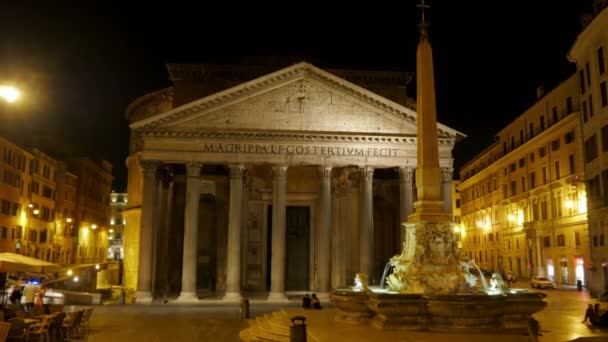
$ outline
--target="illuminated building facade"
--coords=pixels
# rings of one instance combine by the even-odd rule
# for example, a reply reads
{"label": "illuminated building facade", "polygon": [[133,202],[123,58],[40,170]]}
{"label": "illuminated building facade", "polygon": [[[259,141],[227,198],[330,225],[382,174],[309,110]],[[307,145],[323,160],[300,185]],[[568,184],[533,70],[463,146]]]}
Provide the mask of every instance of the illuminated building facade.
{"label": "illuminated building facade", "polygon": [[594,14],[589,16],[588,24],[579,35],[571,48],[568,58],[576,64],[578,80],[577,95],[580,99],[582,109],[580,116],[584,146],[584,154],[585,179],[587,186],[588,211],[591,258],[590,269],[590,281],[588,285],[592,295],[600,296],[608,291],[608,140],[608,10],[606,1],[594,1]]}
{"label": "illuminated building facade", "polygon": [[[365,271],[370,282],[378,284],[388,259],[401,250],[401,224],[411,214],[415,199],[414,172],[416,165],[416,114],[406,96],[405,88],[411,77],[409,73],[341,70],[324,70],[303,61],[280,69],[277,64],[264,67],[241,65],[168,65],[173,87],[143,96],[132,103],[127,111],[131,129],[128,186],[129,201],[125,210],[125,284],[136,291],[137,300],[144,302],[156,297],[177,296],[178,301],[197,301],[200,293],[210,292],[230,301],[239,298],[243,292],[265,292],[270,300],[285,300],[288,294],[311,290],[326,296],[333,287],[351,284],[357,272]],[[448,212],[452,205],[452,149],[460,133],[438,123],[439,158],[442,176],[442,196]]]}
{"label": "illuminated building facade", "polygon": [[109,242],[110,216],[111,211],[110,204],[110,198],[112,182],[112,165],[104,160],[97,162],[87,158],[74,158],[65,160],[69,170],[77,177],[78,184],[76,188],[75,207],[76,215],[73,219],[74,226],[79,228],[74,231],[73,244],[74,250],[72,261],[76,263],[95,263],[106,259]]}
{"label": "illuminated building facade", "polygon": [[537,102],[498,133],[495,142],[460,169],[460,187],[462,218],[460,236],[464,253],[476,260],[480,267],[490,271],[511,271],[521,279],[536,275],[546,275],[557,283],[574,285],[579,280],[586,284],[587,270],[590,260],[587,223],[587,202],[584,178],[584,159],[581,152],[583,141],[579,111],[576,76],[571,76],[546,95],[539,87]]}
{"label": "illuminated building facade", "polygon": [[123,238],[125,222],[124,211],[127,204],[127,193],[122,193],[112,192],[110,197],[111,199],[110,205],[111,209],[110,223],[108,241],[109,239],[108,259],[117,261],[124,258],[124,253]]}

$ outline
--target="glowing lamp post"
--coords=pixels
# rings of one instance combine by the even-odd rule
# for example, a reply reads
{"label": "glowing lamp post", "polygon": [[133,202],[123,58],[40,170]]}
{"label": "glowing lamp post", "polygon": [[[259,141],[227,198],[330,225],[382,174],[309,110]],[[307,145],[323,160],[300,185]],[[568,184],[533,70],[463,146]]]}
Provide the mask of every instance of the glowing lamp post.
{"label": "glowing lamp post", "polygon": [[16,101],[20,98],[21,94],[19,90],[16,88],[12,86],[4,85],[0,85],[0,98],[2,98],[7,102],[11,103]]}

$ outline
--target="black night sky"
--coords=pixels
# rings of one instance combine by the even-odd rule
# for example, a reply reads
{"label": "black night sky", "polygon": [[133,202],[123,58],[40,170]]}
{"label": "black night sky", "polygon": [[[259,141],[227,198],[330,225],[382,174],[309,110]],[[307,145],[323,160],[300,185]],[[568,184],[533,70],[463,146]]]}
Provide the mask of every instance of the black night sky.
{"label": "black night sky", "polygon": [[[169,85],[165,62],[219,62],[246,55],[276,55],[301,56],[321,63],[320,67],[385,69],[414,72],[419,11],[414,0],[400,1],[344,2],[339,5],[328,2],[228,2],[223,6],[206,2],[89,2],[69,3],[60,1],[38,7],[29,2],[4,2],[0,7],[0,81],[11,81],[23,88],[24,98],[18,105],[2,107],[3,123],[19,135],[43,137],[41,150],[50,149],[50,143],[67,146],[96,158],[106,158],[114,164],[115,191],[126,191],[126,170],[124,162],[128,152],[128,127],[124,114],[127,105],[138,96]],[[439,121],[468,135],[455,149],[456,166],[462,165],[490,143],[494,134],[534,102],[537,85],[543,85],[547,91],[574,72],[574,65],[567,60],[566,54],[580,30],[580,14],[591,8],[590,1],[472,1],[426,0],[433,7],[426,13],[431,23],[431,39],[433,44]],[[415,80],[407,91],[415,94]]]}

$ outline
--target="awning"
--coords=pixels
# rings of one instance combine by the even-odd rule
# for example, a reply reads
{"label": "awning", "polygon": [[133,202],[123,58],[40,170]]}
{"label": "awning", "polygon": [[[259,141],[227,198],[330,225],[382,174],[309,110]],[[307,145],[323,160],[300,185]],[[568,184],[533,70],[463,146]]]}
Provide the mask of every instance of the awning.
{"label": "awning", "polygon": [[43,273],[52,273],[58,271],[61,267],[60,265],[42,260],[25,256],[23,255],[12,253],[0,253],[0,272],[20,272]]}

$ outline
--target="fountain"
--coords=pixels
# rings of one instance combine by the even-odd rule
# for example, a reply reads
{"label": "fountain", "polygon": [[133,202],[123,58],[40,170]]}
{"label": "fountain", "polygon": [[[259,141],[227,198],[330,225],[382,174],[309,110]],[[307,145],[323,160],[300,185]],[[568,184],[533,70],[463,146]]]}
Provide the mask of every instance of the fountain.
{"label": "fountain", "polygon": [[[526,333],[533,314],[545,307],[544,294],[521,289],[502,289],[498,277],[493,277],[492,286],[488,287],[485,278],[473,260],[461,254],[454,237],[451,216],[444,211],[441,197],[439,160],[432,57],[432,51],[423,15],[420,40],[417,53],[417,124],[418,128],[416,182],[418,200],[414,205],[415,211],[402,226],[404,238],[401,254],[393,256],[385,268],[394,267],[393,272],[385,279],[389,289],[384,288],[384,274],[381,286],[367,286],[362,282],[358,289],[340,288],[332,291],[331,298],[340,312],[338,319],[362,322],[371,319],[374,326],[383,329],[392,328],[446,332],[459,332]],[[476,276],[471,273],[474,268],[480,273],[482,288],[478,286]]]}

